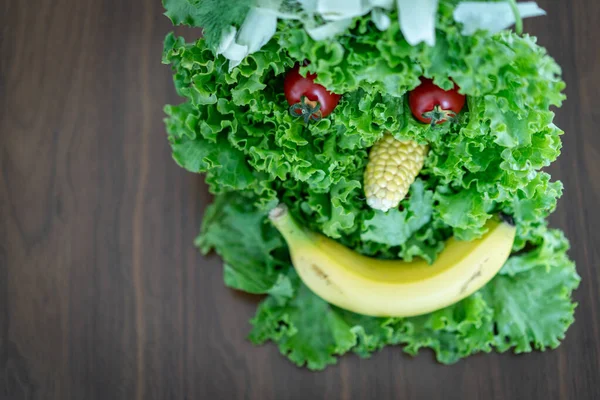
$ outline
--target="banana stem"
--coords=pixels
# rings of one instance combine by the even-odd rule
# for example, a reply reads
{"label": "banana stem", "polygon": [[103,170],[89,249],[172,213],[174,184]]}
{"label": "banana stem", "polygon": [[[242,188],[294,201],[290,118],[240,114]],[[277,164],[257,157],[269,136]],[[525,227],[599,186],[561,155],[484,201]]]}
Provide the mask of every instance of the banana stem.
{"label": "banana stem", "polygon": [[310,241],[310,238],[306,231],[291,215],[286,205],[282,203],[271,210],[268,216],[270,220],[277,229],[284,237],[287,243],[289,244],[300,241]]}
{"label": "banana stem", "polygon": [[274,224],[283,218],[288,217],[289,219],[288,213],[288,209],[286,205],[282,203],[280,203],[274,208],[269,212],[269,218]]}

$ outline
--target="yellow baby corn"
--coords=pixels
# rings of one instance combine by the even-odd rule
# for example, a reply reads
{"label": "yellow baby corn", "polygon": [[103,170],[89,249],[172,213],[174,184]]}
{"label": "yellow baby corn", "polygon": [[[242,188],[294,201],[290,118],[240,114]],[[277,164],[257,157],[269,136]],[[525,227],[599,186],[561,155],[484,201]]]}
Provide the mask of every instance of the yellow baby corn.
{"label": "yellow baby corn", "polygon": [[371,149],[368,162],[364,176],[364,188],[367,204],[374,209],[385,211],[398,206],[400,202],[407,194],[411,185],[421,170],[428,150],[428,146],[419,144],[413,141],[399,141],[387,132]]}

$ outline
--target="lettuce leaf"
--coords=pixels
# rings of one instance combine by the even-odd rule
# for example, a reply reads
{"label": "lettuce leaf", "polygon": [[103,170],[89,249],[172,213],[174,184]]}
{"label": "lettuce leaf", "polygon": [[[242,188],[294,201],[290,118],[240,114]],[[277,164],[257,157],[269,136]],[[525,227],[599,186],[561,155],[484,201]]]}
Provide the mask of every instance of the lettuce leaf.
{"label": "lettuce leaf", "polygon": [[242,197],[230,195],[218,196],[207,210],[204,217],[200,236],[195,243],[204,255],[214,249],[224,260],[224,283],[229,287],[255,294],[271,294],[275,300],[292,297],[293,293],[291,282],[286,274],[290,266],[286,252],[276,252],[284,246],[283,239],[278,235],[272,226],[265,223],[266,213],[258,211],[248,204],[246,200]]}
{"label": "lettuce leaf", "polygon": [[541,350],[557,347],[564,336],[567,327],[573,323],[576,304],[571,301],[570,297],[573,290],[578,287],[580,279],[575,270],[575,265],[566,255],[569,245],[562,232],[555,230],[547,230],[539,240],[543,241],[532,251],[511,257],[497,278],[484,288],[483,293],[495,314],[497,330],[494,340],[495,347],[501,352],[513,347],[516,353],[528,352],[534,349]]}
{"label": "lettuce leaf", "polygon": [[166,10],[165,15],[171,20],[174,25],[184,25],[203,28],[205,37],[212,49],[216,49],[222,34],[226,29],[233,25],[240,25],[250,10],[251,6],[255,5],[255,0],[227,0],[227,12],[222,12],[223,4],[221,0],[162,0],[163,6]]}
{"label": "lettuce leaf", "polygon": [[402,203],[406,205],[403,210],[393,209],[387,212],[375,211],[372,218],[363,221],[364,230],[361,234],[362,241],[372,241],[389,246],[399,246],[403,244],[417,231],[427,224],[431,219],[433,211],[433,191],[425,191],[425,184],[421,179],[418,179],[411,185],[410,196]]}
{"label": "lettuce leaf", "polygon": [[459,359],[478,352],[491,352],[493,340],[494,312],[480,294],[476,293],[456,304],[426,315],[409,318],[399,321],[394,336],[394,343],[401,343],[404,347],[404,351],[415,356],[421,348],[429,348],[433,350],[437,359],[440,363],[449,364],[457,362]]}
{"label": "lettuce leaf", "polygon": [[252,342],[259,344],[269,340],[276,342],[280,351],[298,366],[306,366],[310,369],[318,370],[336,362],[336,355],[346,354],[356,343],[356,335],[351,328],[328,303],[316,296],[305,286],[300,284],[294,297],[284,305],[277,305],[272,298],[268,298],[262,302],[258,309],[257,314],[251,322],[254,326],[249,338]]}

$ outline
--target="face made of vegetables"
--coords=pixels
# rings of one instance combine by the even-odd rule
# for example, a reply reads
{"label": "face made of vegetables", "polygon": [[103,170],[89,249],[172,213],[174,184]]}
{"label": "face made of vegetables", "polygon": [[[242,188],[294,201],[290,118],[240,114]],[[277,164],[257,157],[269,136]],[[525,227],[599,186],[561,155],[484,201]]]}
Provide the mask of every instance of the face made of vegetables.
{"label": "face made of vegetables", "polygon": [[[385,133],[383,137],[372,147],[364,175],[364,190],[367,203],[371,208],[385,212],[398,206],[408,192],[411,185],[422,169],[428,150],[427,144],[421,144],[411,140],[403,141],[394,138],[393,134]],[[292,117],[302,119],[304,123],[317,122],[331,114],[339,103],[341,95],[330,92],[323,86],[315,82],[316,74],[309,73],[304,76],[300,74],[300,67],[297,65],[285,75],[284,86],[285,97],[290,105],[289,111]],[[445,90],[435,85],[431,79],[421,77],[421,84],[408,93],[408,101],[413,117],[424,124],[430,124],[433,129],[439,124],[450,123],[457,123],[459,114],[465,105],[465,95],[461,94],[456,83],[451,90]]]}
{"label": "face made of vegetables", "polygon": [[[162,61],[173,66],[175,88],[185,101],[166,107],[168,137],[176,163],[193,173],[202,173],[215,199],[206,212],[197,243],[204,253],[214,248],[225,261],[224,275],[227,286],[248,292],[267,295],[252,321],[251,339],[255,344],[271,340],[296,364],[319,370],[336,361],[337,355],[352,351],[363,356],[390,344],[399,344],[412,355],[425,346],[433,349],[441,363],[452,363],[473,353],[514,349],[519,353],[556,347],[573,321],[571,293],[579,284],[575,268],[567,256],[568,242],[562,233],[548,227],[547,218],[554,209],[563,187],[542,170],[559,156],[562,132],[553,122],[552,105],[559,108],[564,98],[560,68],[532,36],[505,31],[519,17],[544,14],[533,2],[436,0],[360,1],[230,1],[226,13],[219,1],[164,0],[171,21],[205,28],[205,38],[192,44],[170,33],[166,39]],[[388,273],[381,279],[383,262],[426,276],[451,265],[455,280],[443,282],[397,278],[391,292]],[[515,236],[490,242],[494,225]],[[304,4],[302,8],[270,11],[264,5]],[[499,224],[498,215],[511,215],[516,227]],[[432,299],[455,299],[475,293],[448,307]],[[393,304],[421,309],[401,310],[377,309]],[[499,268],[511,252],[503,271],[482,267],[491,261]],[[262,5],[244,14],[242,4]],[[348,266],[362,267],[360,281]],[[354,287],[369,289],[359,296]],[[384,320],[366,315],[386,315]]]}

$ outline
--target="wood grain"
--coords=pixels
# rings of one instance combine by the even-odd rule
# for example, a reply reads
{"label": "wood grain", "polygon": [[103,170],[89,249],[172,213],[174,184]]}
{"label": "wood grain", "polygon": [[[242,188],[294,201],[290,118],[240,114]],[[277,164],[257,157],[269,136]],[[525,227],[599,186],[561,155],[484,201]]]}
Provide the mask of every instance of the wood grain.
{"label": "wood grain", "polygon": [[32,0],[0,2],[0,399],[88,400],[123,399],[475,399],[600,399],[600,272],[600,141],[597,96],[600,91],[600,53],[598,49],[600,4],[594,0],[538,1],[549,16],[525,23],[563,67],[569,99],[557,115],[557,123],[566,131],[562,158],[548,170],[565,184],[565,192],[551,223],[565,230],[572,242],[571,254],[584,281],[575,296],[579,304],[576,321],[559,350],[522,356],[476,355],[449,368],[436,364],[428,352],[413,359],[390,347],[366,361],[350,355],[320,374],[297,368],[280,356],[274,345],[254,347],[245,340],[257,300],[223,287],[220,260],[215,256],[201,257],[191,245],[209,197],[200,177],[185,172],[172,162],[164,131],[162,105],[176,102],[169,68],[160,64],[162,39],[171,28],[157,0]]}

